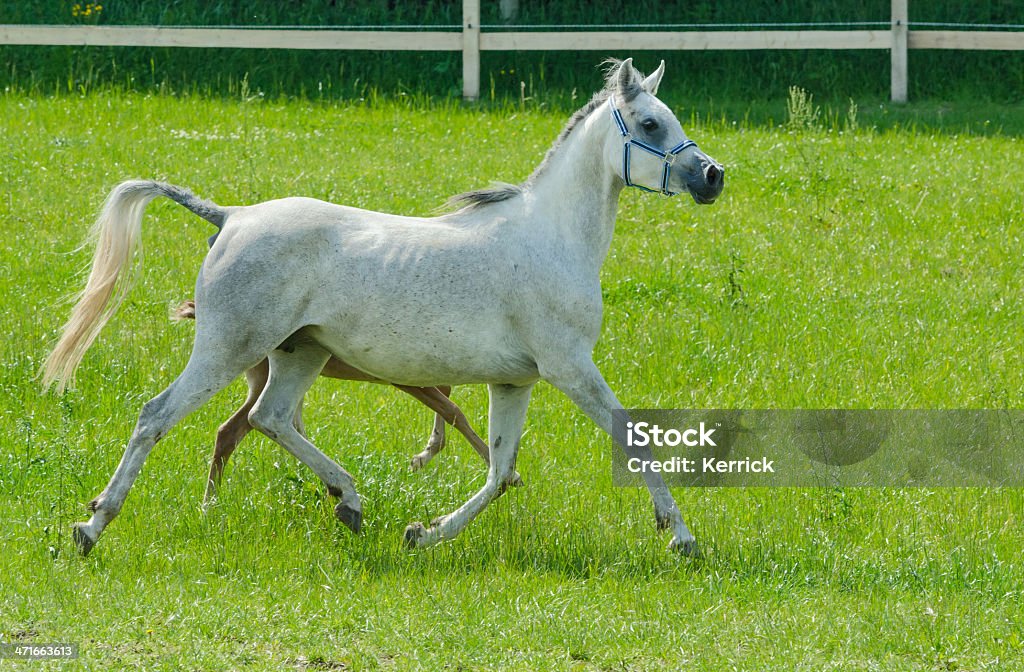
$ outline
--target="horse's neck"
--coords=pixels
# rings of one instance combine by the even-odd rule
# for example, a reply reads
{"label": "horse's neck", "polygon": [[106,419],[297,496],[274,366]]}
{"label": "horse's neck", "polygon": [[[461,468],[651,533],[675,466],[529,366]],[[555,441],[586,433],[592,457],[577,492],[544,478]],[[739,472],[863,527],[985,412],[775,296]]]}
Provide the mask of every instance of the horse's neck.
{"label": "horse's neck", "polygon": [[[612,239],[619,195],[622,188],[622,182],[608,170],[603,154],[602,135],[605,131],[600,123],[590,123],[592,118],[579,123],[548,160],[548,164],[533,180],[530,188],[533,212],[543,226],[563,237],[570,246],[582,250],[590,263],[599,269],[607,255]],[[602,106],[591,115],[599,114],[606,107]]]}

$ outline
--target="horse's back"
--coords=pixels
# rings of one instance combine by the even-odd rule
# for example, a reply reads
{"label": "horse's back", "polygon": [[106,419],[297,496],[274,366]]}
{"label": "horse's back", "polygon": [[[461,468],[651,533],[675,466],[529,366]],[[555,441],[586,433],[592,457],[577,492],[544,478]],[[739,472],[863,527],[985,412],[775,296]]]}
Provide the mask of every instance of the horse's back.
{"label": "horse's back", "polygon": [[494,244],[495,223],[468,224],[455,218],[415,218],[363,210],[308,198],[287,198],[233,210],[205,263],[200,284],[208,294],[197,299],[230,321],[260,321],[260,328],[297,329],[310,326],[317,340],[339,357],[382,379],[409,384],[432,384],[501,378],[524,381],[537,375],[531,359],[518,344],[508,316],[514,312],[516,286],[526,268]]}

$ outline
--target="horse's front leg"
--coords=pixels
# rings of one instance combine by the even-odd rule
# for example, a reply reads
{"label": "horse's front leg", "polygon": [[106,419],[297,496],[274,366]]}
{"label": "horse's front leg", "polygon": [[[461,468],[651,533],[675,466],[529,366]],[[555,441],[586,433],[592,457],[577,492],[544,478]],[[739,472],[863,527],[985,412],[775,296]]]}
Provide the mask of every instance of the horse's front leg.
{"label": "horse's front leg", "polygon": [[[434,425],[427,447],[411,459],[411,470],[416,471],[422,468],[442,450],[446,443],[445,423],[450,424],[463,435],[485,463],[489,465],[489,447],[475,432],[460,407],[450,399],[451,387],[447,386],[429,387],[415,387],[395,385],[395,387],[409,394],[431,409],[435,411]],[[518,472],[514,472],[509,484],[518,487],[524,484]]]}
{"label": "horse's front leg", "polygon": [[429,529],[419,522],[411,523],[405,530],[405,541],[408,547],[426,547],[456,536],[494,499],[503,493],[515,473],[515,462],[532,389],[531,384],[521,387],[506,385],[490,385],[489,430],[490,455],[488,476],[484,486],[460,508],[454,512],[435,520]]}
{"label": "horse's front leg", "polygon": [[[562,361],[552,360],[548,366],[541,366],[541,374],[545,379],[563,392],[609,435],[613,436],[613,411],[623,408],[591,359],[587,357],[574,363],[571,359]],[[644,471],[644,479],[653,501],[658,529],[671,528],[675,534],[668,548],[691,556],[698,555],[698,550],[695,539],[683,520],[679,510],[660,473]],[[653,456],[649,447],[642,448],[622,446],[629,458],[636,457],[645,460],[651,460]]]}

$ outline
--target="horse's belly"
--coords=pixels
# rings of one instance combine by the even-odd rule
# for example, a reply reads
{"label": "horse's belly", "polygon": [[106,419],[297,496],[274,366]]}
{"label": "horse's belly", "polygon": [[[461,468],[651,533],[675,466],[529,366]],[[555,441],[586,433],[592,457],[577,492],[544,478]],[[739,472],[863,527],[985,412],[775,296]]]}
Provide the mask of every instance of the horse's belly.
{"label": "horse's belly", "polygon": [[310,334],[335,355],[350,365],[384,381],[411,386],[454,385],[472,383],[525,384],[537,380],[538,372],[535,361],[506,334],[491,334],[480,328],[460,335],[454,328],[439,330],[424,325],[413,331],[359,328],[338,331],[326,325],[310,329]]}

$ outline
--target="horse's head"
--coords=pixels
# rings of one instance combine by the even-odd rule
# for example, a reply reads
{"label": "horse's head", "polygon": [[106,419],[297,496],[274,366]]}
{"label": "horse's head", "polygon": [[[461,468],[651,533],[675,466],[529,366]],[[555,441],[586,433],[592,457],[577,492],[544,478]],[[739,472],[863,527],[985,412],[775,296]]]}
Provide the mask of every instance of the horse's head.
{"label": "horse's head", "polygon": [[724,187],[724,168],[701,150],[687,136],[672,111],[655,96],[664,72],[664,60],[655,72],[646,78],[632,66],[632,59],[626,59],[610,72],[608,84],[611,91],[609,98],[609,136],[606,145],[606,156],[613,170],[630,186],[671,195],[688,191],[698,204],[712,204]]}

